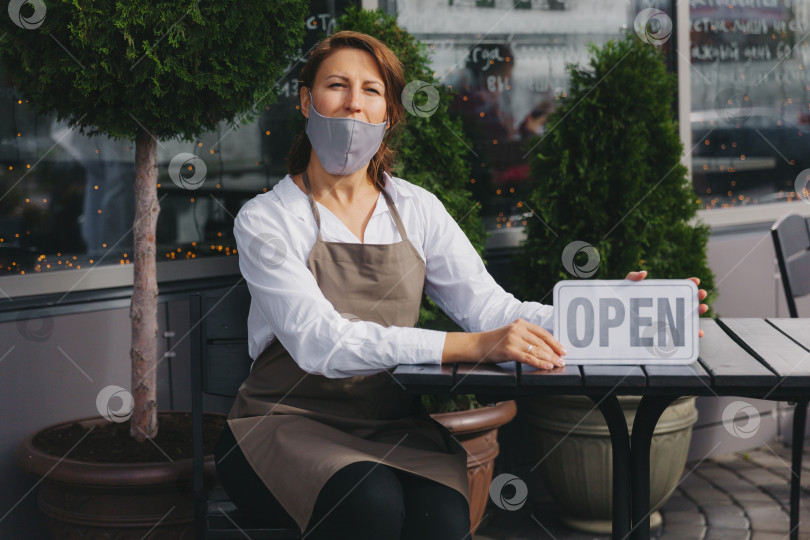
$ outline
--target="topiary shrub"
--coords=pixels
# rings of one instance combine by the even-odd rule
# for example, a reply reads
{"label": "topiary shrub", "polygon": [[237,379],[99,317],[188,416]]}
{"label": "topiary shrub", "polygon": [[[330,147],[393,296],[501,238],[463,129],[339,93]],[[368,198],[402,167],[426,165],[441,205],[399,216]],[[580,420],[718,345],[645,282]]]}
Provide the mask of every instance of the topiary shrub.
{"label": "topiary shrub", "polygon": [[303,0],[274,0],[270,2],[237,2],[230,0],[209,3],[143,0],[94,2],[87,0],[40,0],[9,5],[9,15],[0,22],[0,56],[10,79],[39,115],[55,115],[83,133],[135,141],[136,155],[134,241],[134,280],[130,311],[133,408],[129,434],[138,441],[157,436],[157,327],[156,228],[160,207],[157,195],[157,140],[177,138],[191,142],[195,135],[215,128],[224,120],[234,127],[253,120],[266,104],[276,101],[275,84],[303,41],[308,4]]}
{"label": "topiary shrub", "polygon": [[[708,292],[707,304],[714,298],[714,277],[707,264],[706,247],[709,234],[708,226],[690,224],[700,203],[694,192],[681,159],[683,149],[673,111],[675,76],[667,72],[662,51],[629,33],[622,39],[609,41],[600,48],[590,44],[591,61],[588,67],[571,66],[570,91],[548,121],[545,137],[529,140],[532,192],[525,209],[533,214],[527,225],[527,236],[514,260],[513,287],[519,297],[550,303],[550,293],[557,281],[575,278],[563,268],[562,253],[572,241],[587,242],[597,250],[600,260],[593,279],[623,279],[629,270],[648,270],[650,278],[684,278],[697,275]],[[583,251],[573,261],[584,266],[589,255]]]}

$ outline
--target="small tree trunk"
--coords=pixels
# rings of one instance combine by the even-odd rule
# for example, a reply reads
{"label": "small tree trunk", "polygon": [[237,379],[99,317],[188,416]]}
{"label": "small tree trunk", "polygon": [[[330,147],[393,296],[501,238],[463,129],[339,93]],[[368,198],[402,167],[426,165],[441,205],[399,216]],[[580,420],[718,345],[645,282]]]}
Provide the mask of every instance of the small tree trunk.
{"label": "small tree trunk", "polygon": [[156,275],[156,226],[160,209],[157,194],[156,140],[142,128],[136,136],[135,218],[133,233],[134,243],[134,281],[130,312],[132,324],[132,336],[130,356],[132,364],[131,381],[134,409],[130,421],[130,435],[140,441],[155,437],[158,431],[157,418],[156,383],[157,353],[157,303],[158,289]]}

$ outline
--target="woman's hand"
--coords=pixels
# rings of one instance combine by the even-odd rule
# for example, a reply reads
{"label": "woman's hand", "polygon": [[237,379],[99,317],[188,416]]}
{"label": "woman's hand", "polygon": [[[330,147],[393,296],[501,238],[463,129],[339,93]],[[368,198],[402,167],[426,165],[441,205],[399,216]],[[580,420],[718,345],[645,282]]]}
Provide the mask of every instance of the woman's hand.
{"label": "woman's hand", "polygon": [[[625,279],[630,279],[636,281],[640,281],[647,277],[647,270],[642,270],[644,271],[629,272]],[[699,306],[699,315],[706,313],[709,309],[707,304],[701,303]],[[707,291],[703,289],[699,289],[698,299],[702,302],[707,296]],[[689,279],[693,281],[698,287],[700,283],[700,279],[696,277],[690,277]],[[704,333],[703,330],[699,330],[699,337],[703,337]]]}
{"label": "woman's hand", "polygon": [[552,369],[566,364],[561,357],[566,352],[562,345],[544,328],[519,318],[507,325],[495,330],[477,333],[477,355],[480,362],[487,363],[497,363],[509,361],[518,361],[542,369]]}
{"label": "woman's hand", "polygon": [[647,270],[644,270],[640,271],[633,271],[629,272],[625,279],[628,279],[636,281],[640,281],[646,278],[647,274]]}

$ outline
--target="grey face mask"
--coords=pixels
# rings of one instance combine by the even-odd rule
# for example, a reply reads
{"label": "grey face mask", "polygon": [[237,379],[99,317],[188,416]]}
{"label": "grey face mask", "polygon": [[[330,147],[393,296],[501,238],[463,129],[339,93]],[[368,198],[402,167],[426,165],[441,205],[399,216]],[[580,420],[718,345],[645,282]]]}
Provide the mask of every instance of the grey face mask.
{"label": "grey face mask", "polygon": [[310,91],[311,106],[306,126],[306,132],[314,150],[325,170],[332,174],[339,175],[347,175],[355,172],[365,166],[375,154],[381,145],[386,129],[386,121],[374,124],[355,119],[347,118],[326,117],[316,112]]}

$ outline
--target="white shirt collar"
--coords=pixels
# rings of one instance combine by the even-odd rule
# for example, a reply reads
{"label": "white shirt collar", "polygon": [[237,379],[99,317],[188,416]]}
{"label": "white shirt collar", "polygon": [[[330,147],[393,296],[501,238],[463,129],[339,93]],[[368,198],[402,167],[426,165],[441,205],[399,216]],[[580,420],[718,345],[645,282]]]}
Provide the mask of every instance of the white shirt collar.
{"label": "white shirt collar", "polygon": [[[283,207],[301,219],[307,219],[307,216],[312,216],[312,212],[307,195],[292,181],[292,176],[288,174],[274,186],[273,190],[278,195]],[[403,198],[412,196],[405,190],[387,173],[383,171],[383,177],[385,180],[385,188],[395,205]],[[388,212],[388,207],[381,193],[372,216],[382,212]]]}

